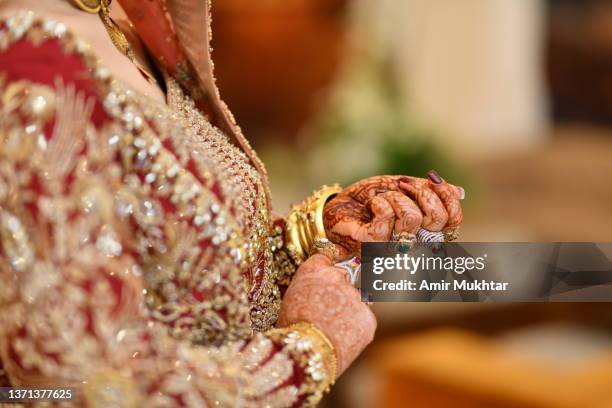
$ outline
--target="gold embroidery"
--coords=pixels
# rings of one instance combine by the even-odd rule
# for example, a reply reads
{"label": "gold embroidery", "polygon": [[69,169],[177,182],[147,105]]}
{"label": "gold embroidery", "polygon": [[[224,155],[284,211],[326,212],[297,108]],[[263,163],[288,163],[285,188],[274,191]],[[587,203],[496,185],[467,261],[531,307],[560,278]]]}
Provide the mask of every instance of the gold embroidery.
{"label": "gold embroidery", "polygon": [[136,408],[140,406],[139,401],[139,394],[133,381],[117,372],[111,371],[104,371],[95,373],[84,382],[83,391],[83,399],[87,407],[96,408],[103,408],[111,406],[126,408]]}
{"label": "gold embroidery", "polygon": [[[79,55],[95,77],[106,118],[94,126],[91,119],[93,102],[71,84],[56,81],[53,87],[22,81],[0,84],[0,282],[0,357],[13,385],[49,384],[57,381],[78,386],[89,379],[88,395],[93,396],[108,385],[145,407],[174,406],[179,396],[184,406],[291,405],[304,393],[313,404],[330,382],[321,373],[321,354],[305,337],[291,330],[274,330],[253,336],[248,342],[230,342],[250,336],[252,327],[263,330],[275,323],[280,297],[276,283],[282,274],[272,267],[279,242],[271,233],[261,181],[242,154],[195,112],[185,112],[189,100],[177,111],[151,101],[111,78],[107,69],[97,65],[96,57],[59,22],[36,19],[28,12],[0,21],[0,51],[23,37],[37,46],[49,38],[56,38],[67,54]],[[264,387],[259,382],[287,378],[296,364],[303,368],[307,377],[299,386],[289,385],[274,389],[271,382]],[[176,338],[207,345],[225,344],[221,347],[195,347]],[[252,270],[248,289],[243,278],[244,270]],[[270,353],[275,353],[273,359],[261,366]],[[50,138],[44,133],[53,124]]]}
{"label": "gold embroidery", "polygon": [[192,150],[210,158],[221,180],[226,181],[221,186],[225,196],[237,213],[237,220],[246,237],[243,255],[247,264],[251,265],[248,280],[250,290],[251,311],[250,316],[253,328],[258,331],[266,331],[276,322],[280,306],[280,292],[278,288],[279,271],[274,263],[274,255],[268,238],[271,234],[265,193],[259,173],[251,164],[247,155],[231,143],[229,139],[218,130],[210,125],[206,118],[196,109],[192,100],[184,94],[179,85],[171,77],[166,77],[168,92],[168,104],[175,113],[175,117],[183,125]]}

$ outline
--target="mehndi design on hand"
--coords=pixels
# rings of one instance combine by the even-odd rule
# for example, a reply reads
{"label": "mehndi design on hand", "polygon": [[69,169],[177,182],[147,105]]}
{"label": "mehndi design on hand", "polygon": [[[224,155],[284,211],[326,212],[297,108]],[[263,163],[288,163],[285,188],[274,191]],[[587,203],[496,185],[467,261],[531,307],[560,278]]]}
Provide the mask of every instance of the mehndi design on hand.
{"label": "mehndi design on hand", "polygon": [[463,189],[445,182],[434,170],[428,173],[429,179],[406,176],[378,176],[365,179],[352,185],[331,199],[325,206],[324,217],[325,228],[329,239],[344,249],[348,255],[354,255],[359,253],[361,242],[374,241],[386,241],[390,239],[393,232],[398,233],[404,232],[417,233],[421,227],[430,231],[451,231],[461,223],[463,218],[460,200],[464,197]]}
{"label": "mehndi design on hand", "polygon": [[312,256],[301,265],[286,293],[283,302],[279,319],[279,325],[283,327],[303,321],[312,322],[326,335],[335,348],[337,360],[337,374],[340,375],[372,340],[377,324],[374,316],[367,305],[361,301],[359,292],[350,284],[347,272],[343,269],[332,265],[332,261],[328,257],[318,254]]}

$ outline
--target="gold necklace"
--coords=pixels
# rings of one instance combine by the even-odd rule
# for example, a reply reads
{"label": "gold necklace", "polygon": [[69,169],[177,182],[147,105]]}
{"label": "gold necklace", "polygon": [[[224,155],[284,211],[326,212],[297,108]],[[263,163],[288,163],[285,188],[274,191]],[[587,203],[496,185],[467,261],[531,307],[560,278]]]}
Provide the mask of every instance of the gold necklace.
{"label": "gold necklace", "polygon": [[152,83],[156,83],[156,78],[140,64],[136,58],[132,46],[123,32],[110,16],[109,9],[111,0],[70,0],[73,5],[79,9],[88,13],[94,14],[98,14],[111,40],[117,49],[130,59],[130,60],[147,80]]}

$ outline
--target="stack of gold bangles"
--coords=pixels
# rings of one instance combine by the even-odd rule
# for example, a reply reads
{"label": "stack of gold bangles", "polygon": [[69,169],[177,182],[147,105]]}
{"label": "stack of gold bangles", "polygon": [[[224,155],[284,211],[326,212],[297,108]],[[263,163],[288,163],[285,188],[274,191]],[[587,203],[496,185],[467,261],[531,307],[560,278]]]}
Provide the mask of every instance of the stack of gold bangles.
{"label": "stack of gold bangles", "polygon": [[[328,200],[343,190],[337,183],[331,186],[325,185],[318,190],[300,204],[293,205],[287,219],[287,224],[285,232],[285,248],[296,265],[299,265],[314,253],[328,253],[335,250],[335,246],[327,239],[324,223],[324,207]],[[454,241],[457,237],[458,228],[447,232],[434,232],[420,228],[416,234],[401,233],[397,235],[394,231],[391,241],[401,243],[405,241],[430,243]],[[409,235],[409,239],[403,238]],[[330,257],[334,258],[331,253]]]}
{"label": "stack of gold bangles", "polygon": [[285,239],[287,251],[294,262],[298,265],[307,259],[318,241],[326,238],[325,228],[323,218],[324,209],[326,202],[334,196],[342,191],[342,188],[337,184],[329,186],[325,185],[316,191],[301,204],[292,206],[290,213],[287,219],[286,235]]}

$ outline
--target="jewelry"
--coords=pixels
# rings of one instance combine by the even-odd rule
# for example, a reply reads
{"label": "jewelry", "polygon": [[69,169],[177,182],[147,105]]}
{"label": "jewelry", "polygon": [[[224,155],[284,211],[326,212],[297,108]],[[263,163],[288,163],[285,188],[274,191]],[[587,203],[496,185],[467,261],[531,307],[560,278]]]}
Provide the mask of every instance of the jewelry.
{"label": "jewelry", "polygon": [[347,271],[351,285],[352,285],[358,289],[360,289],[360,281],[361,263],[361,258],[357,257],[352,258],[335,264],[335,266],[343,269]]}
{"label": "jewelry", "polygon": [[417,238],[414,234],[407,232],[396,233],[394,230],[392,234],[391,240],[397,242],[415,242]]}
{"label": "jewelry", "polygon": [[136,67],[147,80],[152,83],[156,83],[156,78],[141,65],[138,61],[132,47],[124,33],[110,16],[110,12],[109,7],[112,0],[69,0],[73,5],[83,11],[93,14],[98,14],[111,40],[117,49],[125,55]]}
{"label": "jewelry", "polygon": [[420,228],[417,232],[417,238],[418,242],[424,242],[428,243],[433,242],[443,242],[445,241],[445,237],[443,232],[436,232],[427,230],[423,228]]}
{"label": "jewelry", "polygon": [[313,324],[309,322],[299,322],[289,326],[289,329],[296,331],[302,335],[311,339],[313,343],[313,348],[319,352],[325,366],[329,379],[328,387],[334,384],[337,374],[337,362],[336,351],[333,345],[327,336]]}
{"label": "jewelry", "polygon": [[287,218],[286,237],[286,248],[294,262],[298,265],[302,263],[312,251],[318,239],[327,238],[323,219],[324,207],[327,201],[343,190],[338,184],[330,186],[324,185],[320,190],[316,191],[301,204],[292,206],[291,210]]}
{"label": "jewelry", "polygon": [[454,241],[458,239],[459,229],[461,228],[457,227],[453,229],[444,233],[444,239],[446,242],[450,242]]}
{"label": "jewelry", "polygon": [[414,243],[418,241],[416,235],[408,232],[396,233],[394,230],[391,237],[391,241],[397,243],[396,250],[401,253],[406,253],[413,247]]}
{"label": "jewelry", "polygon": [[315,244],[310,254],[311,255],[316,253],[324,255],[331,259],[332,261],[338,259],[340,252],[336,245],[330,241],[326,238],[318,238],[315,242]]}
{"label": "jewelry", "polygon": [[110,9],[109,11],[110,0],[101,0],[100,5],[99,16],[116,48],[129,58],[135,64],[135,56],[131,45],[122,31],[110,16]]}
{"label": "jewelry", "polygon": [[421,228],[417,233],[417,238],[418,242],[449,242],[454,241],[458,238],[459,226],[449,231],[441,232],[435,232],[431,231]]}

